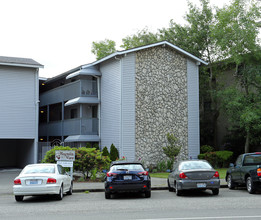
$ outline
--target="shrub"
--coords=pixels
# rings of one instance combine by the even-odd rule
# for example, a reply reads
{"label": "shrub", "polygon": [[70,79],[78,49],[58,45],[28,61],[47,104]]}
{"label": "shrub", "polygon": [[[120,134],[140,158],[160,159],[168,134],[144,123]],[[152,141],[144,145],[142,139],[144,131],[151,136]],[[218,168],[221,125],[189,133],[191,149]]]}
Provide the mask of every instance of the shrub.
{"label": "shrub", "polygon": [[158,161],[157,168],[157,169],[159,172],[166,171],[167,168],[166,163],[165,161],[160,161],[159,163]]}
{"label": "shrub", "polygon": [[202,154],[200,154],[198,155],[198,159],[203,159],[208,161],[213,167],[218,168],[227,168],[231,159],[233,155],[233,152],[231,151],[216,151],[214,152],[209,152]]}
{"label": "shrub", "polygon": [[213,152],[214,150],[214,148],[208,145],[202,145],[200,148],[200,153],[203,154],[209,152]]}
{"label": "shrub", "polygon": [[58,150],[76,150],[76,148],[72,148],[68,146],[64,147],[65,146],[55,146],[55,147],[47,152],[44,158],[41,162],[44,163],[56,163],[55,156],[55,151]]}
{"label": "shrub", "polygon": [[102,151],[102,155],[105,156],[110,156],[110,154],[107,147],[105,146]]}
{"label": "shrub", "polygon": [[115,144],[111,144],[110,151],[110,157],[111,161],[115,161],[119,158],[119,154],[118,149],[113,145]]}
{"label": "shrub", "polygon": [[220,167],[228,167],[233,155],[233,152],[231,151],[216,151],[216,152],[218,159],[219,164],[217,165]]}
{"label": "shrub", "polygon": [[169,145],[166,145],[168,146],[162,148],[164,153],[167,157],[174,162],[176,156],[179,154],[181,147],[177,145],[177,143],[178,139],[172,134],[168,133],[167,136],[167,138]]}
{"label": "shrub", "polygon": [[110,165],[110,161],[109,157],[105,156],[102,156],[102,153],[98,150],[94,148],[88,148],[84,147],[80,148],[75,148],[56,146],[58,147],[55,147],[51,150],[46,153],[45,158],[41,161],[44,163],[55,163],[55,150],[75,150],[75,155],[74,168],[76,171],[80,171],[83,175],[84,180],[85,179],[89,178],[89,175],[92,170],[92,176],[96,175],[97,171],[101,171],[104,169],[108,169],[109,165]]}

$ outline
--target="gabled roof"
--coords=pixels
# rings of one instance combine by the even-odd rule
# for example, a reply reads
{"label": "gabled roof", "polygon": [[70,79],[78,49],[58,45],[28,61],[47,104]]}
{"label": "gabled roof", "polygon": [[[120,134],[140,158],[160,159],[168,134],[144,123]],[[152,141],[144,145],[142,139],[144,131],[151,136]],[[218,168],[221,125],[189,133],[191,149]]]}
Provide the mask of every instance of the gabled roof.
{"label": "gabled roof", "polygon": [[208,65],[208,63],[191,54],[180,48],[166,41],[161,41],[163,42],[158,42],[156,43],[143,46],[134,48],[127,50],[122,51],[118,51],[103,58],[94,62],[88,64],[82,65],[63,73],[49,79],[45,82],[48,83],[57,80],[64,77],[67,79],[74,77],[80,74],[82,74],[81,70],[91,67],[92,67],[103,62],[112,58],[116,56],[122,55],[134,52],[141,50],[150,48],[158,46],[168,46],[172,48],[182,54],[198,63],[199,66],[201,63],[205,65]]}
{"label": "gabled roof", "polygon": [[118,55],[122,55],[137,51],[154,47],[159,46],[168,46],[181,53],[193,60],[197,62],[199,62],[199,66],[201,62],[202,63],[206,65],[208,65],[208,63],[191,54],[180,48],[172,44],[167,41],[161,41],[163,42],[158,42],[156,43],[143,46],[134,48],[127,50],[122,51],[118,51],[103,58],[92,63],[88,64],[82,66],[82,68],[87,68],[87,67],[95,65],[103,62],[109,59]]}
{"label": "gabled roof", "polygon": [[40,68],[42,68],[45,67],[41,64],[30,58],[26,58],[10,57],[0,56],[0,65],[16,66],[23,67]]}

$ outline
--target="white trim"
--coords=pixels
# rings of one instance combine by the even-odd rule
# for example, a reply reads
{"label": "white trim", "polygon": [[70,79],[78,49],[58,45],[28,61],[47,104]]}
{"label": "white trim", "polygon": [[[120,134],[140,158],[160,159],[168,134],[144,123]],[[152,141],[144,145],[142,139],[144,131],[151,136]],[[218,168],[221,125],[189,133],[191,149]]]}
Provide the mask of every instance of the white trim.
{"label": "white trim", "polygon": [[145,49],[162,45],[167,45],[176,50],[182,53],[192,59],[200,63],[203,63],[204,65],[208,65],[208,63],[187,52],[184,50],[166,41],[161,41],[163,42],[160,42],[152,44],[139,47],[123,51],[118,51],[101,59],[94,62],[90,64],[83,65],[82,68],[86,68],[103,62],[109,59],[118,55],[122,55],[134,52]]}
{"label": "white trim", "polygon": [[34,65],[26,64],[12,63],[4,63],[0,62],[0,65],[11,66],[23,67],[38,68],[44,68],[44,66],[42,65]]}

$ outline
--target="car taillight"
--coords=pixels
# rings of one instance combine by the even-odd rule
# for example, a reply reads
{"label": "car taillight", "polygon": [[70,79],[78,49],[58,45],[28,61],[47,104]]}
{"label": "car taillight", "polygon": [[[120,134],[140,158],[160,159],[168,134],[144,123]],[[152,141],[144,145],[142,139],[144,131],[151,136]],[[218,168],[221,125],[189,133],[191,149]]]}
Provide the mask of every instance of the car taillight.
{"label": "car taillight", "polygon": [[144,172],[139,172],[138,175],[141,175],[148,176],[149,172],[148,174],[148,171],[142,171]]}
{"label": "car taillight", "polygon": [[14,181],[14,185],[21,185],[21,180],[19,179],[15,179]]}
{"label": "car taillight", "polygon": [[258,168],[257,170],[257,174],[260,178],[261,174],[261,168]]}
{"label": "car taillight", "polygon": [[107,176],[108,177],[116,176],[118,174],[109,172],[106,174]]}
{"label": "car taillight", "polygon": [[213,176],[213,178],[219,178],[219,174],[217,170]]}
{"label": "car taillight", "polygon": [[187,179],[188,177],[184,174],[186,173],[181,172],[179,175],[180,178],[183,179]]}
{"label": "car taillight", "polygon": [[56,179],[52,178],[48,178],[47,180],[47,184],[55,184],[56,183]]}

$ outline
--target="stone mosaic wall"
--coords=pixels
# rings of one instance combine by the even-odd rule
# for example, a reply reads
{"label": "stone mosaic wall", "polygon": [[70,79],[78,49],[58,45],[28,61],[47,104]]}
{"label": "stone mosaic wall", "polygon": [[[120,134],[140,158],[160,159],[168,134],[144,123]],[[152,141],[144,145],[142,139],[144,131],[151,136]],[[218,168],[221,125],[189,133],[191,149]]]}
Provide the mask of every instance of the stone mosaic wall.
{"label": "stone mosaic wall", "polygon": [[187,158],[188,128],[187,85],[187,63],[186,58],[172,49],[167,47],[158,46],[140,51],[136,53],[136,158],[142,161],[147,166],[154,166],[160,161],[168,159],[163,152],[162,147],[167,145],[167,140],[166,135],[168,132],[174,134],[179,140],[182,147],[180,157]]}

